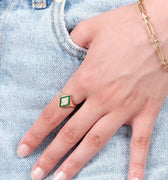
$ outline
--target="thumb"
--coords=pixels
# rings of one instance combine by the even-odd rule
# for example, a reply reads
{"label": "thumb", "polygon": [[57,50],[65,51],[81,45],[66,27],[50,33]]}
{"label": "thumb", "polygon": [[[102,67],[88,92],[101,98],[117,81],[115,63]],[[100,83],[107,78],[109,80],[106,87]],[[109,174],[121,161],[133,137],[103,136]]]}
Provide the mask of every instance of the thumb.
{"label": "thumb", "polygon": [[89,49],[90,45],[91,42],[93,37],[93,32],[92,34],[91,27],[90,29],[88,23],[84,22],[86,21],[82,21],[78,23],[74,29],[70,32],[70,36],[74,43],[81,47],[86,48],[84,49]]}

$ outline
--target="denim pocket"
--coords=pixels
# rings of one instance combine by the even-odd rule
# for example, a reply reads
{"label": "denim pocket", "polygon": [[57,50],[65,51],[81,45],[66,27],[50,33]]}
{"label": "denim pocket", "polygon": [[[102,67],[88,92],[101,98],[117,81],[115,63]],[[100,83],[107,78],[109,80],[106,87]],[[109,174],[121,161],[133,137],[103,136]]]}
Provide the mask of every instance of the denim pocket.
{"label": "denim pocket", "polygon": [[65,25],[64,14],[64,8],[66,0],[62,0],[61,2],[57,0],[55,0],[53,1],[52,14],[52,22],[54,33],[59,44],[62,48],[65,51],[70,54],[70,55],[80,59],[84,59],[84,58],[87,53],[87,49],[83,48],[78,45],[72,40],[68,31]]}

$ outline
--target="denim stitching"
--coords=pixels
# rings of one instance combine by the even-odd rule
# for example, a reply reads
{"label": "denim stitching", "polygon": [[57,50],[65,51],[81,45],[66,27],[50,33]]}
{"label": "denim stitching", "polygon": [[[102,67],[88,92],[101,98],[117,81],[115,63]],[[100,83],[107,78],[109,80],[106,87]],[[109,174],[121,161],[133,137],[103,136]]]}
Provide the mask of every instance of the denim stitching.
{"label": "denim stitching", "polygon": [[[64,47],[62,43],[61,43],[57,34],[56,29],[54,22],[54,19],[53,21],[54,28],[55,34],[56,35],[58,42],[59,40],[59,43],[66,52],[75,57],[82,59],[84,59],[84,58],[73,54]],[[60,6],[58,15],[59,17],[59,27],[60,25],[60,18],[61,6]],[[77,52],[81,52],[82,54],[83,50],[82,52],[79,50],[71,46],[71,48],[77,51]],[[53,5],[53,11],[54,13],[55,0],[54,0]],[[64,34],[62,31],[62,30],[61,28],[61,33]],[[65,40],[65,36],[63,36],[64,38]],[[67,42],[67,41],[65,42],[69,45]]]}
{"label": "denim stitching", "polygon": [[[59,12],[59,24],[61,32],[64,38],[65,39],[66,39],[65,34],[63,31],[63,28],[61,24],[60,13],[61,15],[61,6],[63,3],[60,5]],[[72,48],[78,52],[86,54],[83,50],[75,49],[77,48],[73,47],[68,41],[66,43]]]}
{"label": "denim stitching", "polygon": [[0,11],[0,16],[1,16],[3,8],[4,8],[7,2],[7,0],[5,0],[2,6],[1,13]]}
{"label": "denim stitching", "polygon": [[0,68],[1,66],[1,61],[2,55],[1,57],[2,53],[2,49],[3,41],[3,36],[5,24],[7,17],[11,9],[12,4],[13,0],[11,0],[7,13],[5,17],[4,18],[2,25],[1,35],[0,48]]}
{"label": "denim stitching", "polygon": [[55,0],[53,0],[52,14],[52,18],[51,16],[52,20],[52,23],[54,31],[54,33],[56,37],[59,44],[63,49],[65,51],[72,56],[80,59],[84,60],[84,58],[73,54],[64,47],[62,43],[61,43],[56,31],[56,29],[54,21],[54,12]]}

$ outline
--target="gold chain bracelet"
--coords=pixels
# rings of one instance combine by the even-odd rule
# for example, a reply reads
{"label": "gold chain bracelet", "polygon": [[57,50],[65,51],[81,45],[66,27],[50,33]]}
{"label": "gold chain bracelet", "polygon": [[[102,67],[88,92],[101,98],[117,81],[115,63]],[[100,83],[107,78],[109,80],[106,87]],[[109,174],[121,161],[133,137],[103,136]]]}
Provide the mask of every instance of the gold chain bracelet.
{"label": "gold chain bracelet", "polygon": [[163,51],[158,42],[159,42],[159,41],[156,36],[155,34],[156,34],[152,25],[150,21],[149,22],[149,17],[147,15],[143,2],[143,0],[139,0],[137,1],[139,9],[142,15],[147,27],[148,32],[152,39],[154,44],[155,44],[156,50],[157,53],[159,57],[162,61],[161,62],[164,66],[165,70],[167,70],[168,72],[168,60],[167,60],[165,55]]}

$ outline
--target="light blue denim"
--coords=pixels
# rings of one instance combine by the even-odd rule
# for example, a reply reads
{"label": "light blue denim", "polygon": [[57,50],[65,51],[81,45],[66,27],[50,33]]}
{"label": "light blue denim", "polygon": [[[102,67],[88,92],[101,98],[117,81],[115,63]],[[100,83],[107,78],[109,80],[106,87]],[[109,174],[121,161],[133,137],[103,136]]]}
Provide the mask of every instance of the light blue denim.
{"label": "light blue denim", "polygon": [[[55,136],[59,130],[68,118],[46,138],[44,142],[29,156],[23,159],[18,157],[16,153],[18,143],[37,118],[44,108],[50,101],[66,83],[73,73],[81,64],[87,52],[87,50],[80,47],[73,42],[69,36],[69,32],[81,21],[92,17],[107,11],[130,3],[134,3],[137,0],[67,0],[66,2],[46,1],[39,0],[38,3],[45,2],[47,6],[43,8],[41,4],[35,4],[38,1],[23,0],[6,0],[0,0],[0,25],[1,39],[0,46],[1,50],[0,99],[0,180],[30,180],[30,172],[32,167]],[[132,132],[131,127],[126,125],[121,127],[100,152],[84,166],[82,170],[72,179],[76,180],[126,180],[128,172],[130,156],[130,143]],[[168,99],[166,99],[154,127],[149,150],[144,180],[168,180]],[[52,179],[53,170],[45,180]],[[60,165],[57,165],[55,169]]]}

